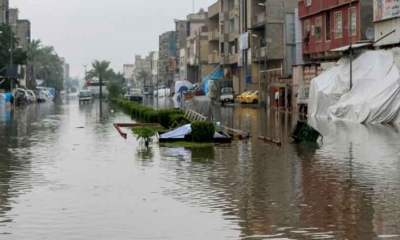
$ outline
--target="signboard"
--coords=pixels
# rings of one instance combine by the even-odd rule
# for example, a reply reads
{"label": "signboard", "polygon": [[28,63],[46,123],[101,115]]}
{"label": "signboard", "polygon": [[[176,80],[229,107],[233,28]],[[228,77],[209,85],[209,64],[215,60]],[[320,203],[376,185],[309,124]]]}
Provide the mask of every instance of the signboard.
{"label": "signboard", "polygon": [[306,7],[310,7],[312,4],[312,0],[304,0],[305,2]]}
{"label": "signboard", "polygon": [[400,0],[373,0],[374,8],[374,21],[378,21],[398,17],[400,17]]}
{"label": "signboard", "polygon": [[249,48],[249,42],[248,44],[249,38],[249,33],[248,32],[240,34],[239,39],[239,50],[245,50]]}

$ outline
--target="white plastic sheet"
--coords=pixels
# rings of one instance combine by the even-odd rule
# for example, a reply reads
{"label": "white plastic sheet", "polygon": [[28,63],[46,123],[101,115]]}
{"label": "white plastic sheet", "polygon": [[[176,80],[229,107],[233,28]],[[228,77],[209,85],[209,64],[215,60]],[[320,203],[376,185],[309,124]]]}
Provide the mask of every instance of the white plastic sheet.
{"label": "white plastic sheet", "polygon": [[314,79],[313,80],[310,87],[309,106],[309,115],[315,117],[326,118],[334,120],[342,120],[360,123],[389,123],[399,121],[400,101],[400,76],[399,72],[400,62],[399,48],[390,50],[368,51],[362,54],[353,61],[353,86],[350,91],[350,68],[349,59],[343,58],[332,68]]}
{"label": "white plastic sheet", "polygon": [[[184,139],[186,135],[190,134],[192,130],[191,129],[191,124],[187,124],[174,130],[161,135],[160,138],[166,139],[170,138],[177,139]],[[214,138],[225,138],[225,136],[215,132],[214,134]]]}

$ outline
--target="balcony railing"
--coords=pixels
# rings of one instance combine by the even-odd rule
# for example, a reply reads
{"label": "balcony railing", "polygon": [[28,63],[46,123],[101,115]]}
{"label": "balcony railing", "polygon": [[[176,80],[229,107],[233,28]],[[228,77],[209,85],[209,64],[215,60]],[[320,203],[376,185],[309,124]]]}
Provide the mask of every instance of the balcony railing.
{"label": "balcony railing", "polygon": [[214,54],[209,54],[208,59],[208,63],[211,64],[215,64],[220,63],[221,59],[218,53],[212,53]]}
{"label": "balcony railing", "polygon": [[208,34],[208,40],[211,41],[218,41],[220,38],[220,33],[218,29],[214,29],[216,30],[209,31]]}
{"label": "balcony railing", "polygon": [[265,58],[267,54],[267,47],[263,47],[256,50],[258,51],[255,51],[255,58],[254,60],[260,61],[258,60],[263,60],[263,58]]}
{"label": "balcony railing", "polygon": [[266,22],[266,15],[265,13],[261,13],[257,15],[256,15],[253,20],[253,25],[256,25],[261,26],[265,24]]}

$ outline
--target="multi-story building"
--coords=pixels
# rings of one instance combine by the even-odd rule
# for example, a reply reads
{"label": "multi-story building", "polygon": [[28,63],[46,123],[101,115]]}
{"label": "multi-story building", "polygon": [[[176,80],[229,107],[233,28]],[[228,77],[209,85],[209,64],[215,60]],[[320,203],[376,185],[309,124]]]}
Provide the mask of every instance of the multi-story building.
{"label": "multi-story building", "polygon": [[18,20],[19,10],[14,8],[10,8],[8,11],[8,23],[11,27],[15,35],[17,34],[17,24]]}
{"label": "multi-story building", "polygon": [[18,42],[18,46],[20,46],[24,51],[28,51],[31,37],[31,24],[29,20],[18,20],[17,23],[17,32],[16,37]]}
{"label": "multi-story building", "polygon": [[375,30],[367,29],[367,38],[373,34],[376,42],[375,46],[382,47],[386,48],[400,45],[400,31],[397,30],[400,29],[400,1],[386,1],[372,0],[373,4],[373,16],[374,26]]}
{"label": "multi-story building", "polygon": [[[242,72],[240,68],[243,65],[242,60],[243,58],[239,51],[239,35],[243,30],[241,23],[243,15],[241,11],[243,9],[241,5],[243,1],[239,0],[219,0],[219,31],[220,29],[219,46],[220,64],[223,68],[225,77],[232,78],[235,91],[239,92],[243,90],[245,85],[244,77],[242,76]],[[216,15],[216,10],[218,6],[214,4],[209,10],[213,13],[211,16],[214,20],[213,31],[217,30],[217,25],[215,25]]]}
{"label": "multi-story building", "polygon": [[8,24],[9,16],[9,0],[0,0],[0,24]]}
{"label": "multi-story building", "polygon": [[247,71],[252,75],[251,83],[247,83],[247,89],[260,90],[261,100],[268,102],[268,98],[273,98],[274,89],[278,87],[285,91],[290,87],[291,83],[292,67],[295,57],[295,45],[294,14],[300,0],[267,0],[262,3],[256,0],[248,1],[247,11],[250,15],[245,20],[248,32],[250,57],[252,62]]}
{"label": "multi-story building", "polygon": [[134,64],[124,64],[123,67],[123,74],[127,84],[129,84],[129,86],[133,86],[134,76],[134,66],[135,68]]}
{"label": "multi-story building", "polygon": [[175,31],[176,45],[175,62],[176,60],[175,68],[176,66],[175,73],[177,75],[179,75],[180,80],[182,80],[187,77],[186,76],[186,72],[181,72],[180,67],[180,59],[181,49],[186,49],[186,40],[188,33],[188,21],[184,20],[175,20]]}
{"label": "multi-story building", "polygon": [[212,5],[208,8],[208,61],[209,65],[219,66],[220,64],[220,39],[221,35],[220,26],[220,9],[221,5],[220,0]]}
{"label": "multi-story building", "polygon": [[158,69],[159,53],[157,51],[153,51],[150,55],[151,55],[151,84],[148,84],[153,86],[157,85],[158,79]]}
{"label": "multi-story building", "polygon": [[190,14],[187,16],[188,28],[188,33],[186,47],[186,63],[187,79],[194,83],[202,81],[202,78],[211,73],[212,69],[210,70],[208,63],[208,31],[207,25],[208,13],[202,9],[197,13]]}
{"label": "multi-story building", "polygon": [[166,86],[171,86],[173,80],[176,67],[176,59],[175,61],[176,53],[176,40],[175,31],[168,31],[159,36],[159,53],[158,70],[159,82],[168,85]]}
{"label": "multi-story building", "polygon": [[[141,86],[148,85],[150,80],[151,68],[151,53],[150,55],[145,57],[146,58],[142,58],[141,55],[137,55],[135,56],[135,60],[133,72],[134,82],[136,86]],[[139,79],[140,73],[142,70],[148,74],[147,79]]]}
{"label": "multi-story building", "polygon": [[339,53],[331,52],[334,49],[350,45],[350,44],[372,39],[368,35],[367,29],[373,28],[373,9],[371,0],[326,0],[322,1],[298,1],[299,17],[302,23],[303,43],[303,59],[307,61],[323,61],[329,59],[336,59],[340,57]]}

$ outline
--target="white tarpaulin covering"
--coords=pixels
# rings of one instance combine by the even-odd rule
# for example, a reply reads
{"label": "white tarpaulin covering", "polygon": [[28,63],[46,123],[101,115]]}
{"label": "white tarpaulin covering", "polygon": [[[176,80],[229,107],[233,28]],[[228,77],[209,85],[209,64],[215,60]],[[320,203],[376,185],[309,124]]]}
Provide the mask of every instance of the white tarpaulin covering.
{"label": "white tarpaulin covering", "polygon": [[[192,130],[191,129],[191,124],[187,124],[174,130],[161,135],[160,138],[166,139],[170,138],[179,139],[184,139],[186,135],[190,134]],[[226,138],[225,136],[215,132],[214,134],[214,138]]]}
{"label": "white tarpaulin covering", "polygon": [[362,54],[353,61],[353,86],[350,92],[350,68],[349,59],[343,58],[333,67],[311,81],[309,100],[309,115],[315,117],[320,117],[335,120],[342,120],[360,123],[383,123],[400,122],[399,112],[400,108],[400,49],[396,49],[375,51],[368,51]]}

